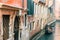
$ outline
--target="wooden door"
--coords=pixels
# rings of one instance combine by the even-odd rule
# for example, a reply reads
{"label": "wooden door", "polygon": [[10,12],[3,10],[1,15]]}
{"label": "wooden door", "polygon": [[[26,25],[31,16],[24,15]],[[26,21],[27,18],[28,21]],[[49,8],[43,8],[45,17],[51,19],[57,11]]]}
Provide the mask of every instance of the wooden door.
{"label": "wooden door", "polygon": [[9,37],[9,17],[11,16],[7,15],[3,15],[3,40],[7,40]]}

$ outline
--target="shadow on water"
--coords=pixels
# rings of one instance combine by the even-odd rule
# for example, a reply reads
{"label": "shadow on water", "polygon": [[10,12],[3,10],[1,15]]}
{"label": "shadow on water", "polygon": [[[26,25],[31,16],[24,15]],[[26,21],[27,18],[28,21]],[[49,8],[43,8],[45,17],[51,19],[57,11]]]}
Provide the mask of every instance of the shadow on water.
{"label": "shadow on water", "polygon": [[[43,35],[43,36],[38,39],[39,40],[54,40],[54,32],[50,33],[47,33]],[[51,24],[50,27],[52,27],[53,32],[55,29],[55,23]]]}
{"label": "shadow on water", "polygon": [[45,34],[40,38],[37,40],[53,40],[53,33],[51,34]]}

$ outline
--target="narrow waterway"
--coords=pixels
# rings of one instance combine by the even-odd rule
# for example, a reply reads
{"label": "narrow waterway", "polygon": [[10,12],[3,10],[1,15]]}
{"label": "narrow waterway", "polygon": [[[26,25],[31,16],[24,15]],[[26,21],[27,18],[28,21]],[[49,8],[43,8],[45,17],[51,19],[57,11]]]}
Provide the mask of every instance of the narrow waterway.
{"label": "narrow waterway", "polygon": [[54,39],[53,35],[54,37],[53,33],[51,34],[46,34],[39,38],[38,40],[54,40]]}
{"label": "narrow waterway", "polygon": [[[56,23],[56,21],[53,25],[53,31],[54,29],[53,33],[49,34],[45,34],[37,40],[54,40],[55,29]],[[55,24],[55,25],[54,26],[54,24]]]}
{"label": "narrow waterway", "polygon": [[[56,21],[55,24],[55,26],[53,28],[54,32],[51,34],[45,34],[37,40],[60,40],[60,21]],[[55,29],[54,30],[54,28],[55,28]]]}

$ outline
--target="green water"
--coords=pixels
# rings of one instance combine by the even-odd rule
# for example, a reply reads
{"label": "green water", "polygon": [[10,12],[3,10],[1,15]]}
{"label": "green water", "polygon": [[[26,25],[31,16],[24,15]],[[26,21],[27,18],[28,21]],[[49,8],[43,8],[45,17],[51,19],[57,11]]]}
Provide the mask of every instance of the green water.
{"label": "green water", "polygon": [[54,40],[53,34],[46,34],[44,35],[40,38],[37,40]]}

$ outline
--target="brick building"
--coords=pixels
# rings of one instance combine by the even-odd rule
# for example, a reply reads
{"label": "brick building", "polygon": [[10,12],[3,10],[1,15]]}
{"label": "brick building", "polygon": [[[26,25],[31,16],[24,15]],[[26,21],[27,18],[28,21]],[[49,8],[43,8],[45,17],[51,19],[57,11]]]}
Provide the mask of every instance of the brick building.
{"label": "brick building", "polygon": [[[33,24],[35,26],[31,27],[32,29],[30,30],[30,38],[32,38],[37,33],[44,29],[46,24],[50,23],[52,21],[54,20],[54,17],[53,16],[55,16],[53,15],[53,11],[51,6],[54,3],[50,4],[51,2],[53,2],[53,1],[50,1],[50,0],[48,1],[48,0],[33,0],[34,3],[34,14],[33,14],[33,20],[32,20],[34,24]],[[50,2],[50,3],[49,2]],[[52,10],[52,11],[51,10]]]}
{"label": "brick building", "polygon": [[[29,38],[30,38],[38,32],[44,29],[45,25],[49,22],[51,21],[50,18],[52,19],[51,15],[52,16],[50,13],[52,12],[50,12],[50,8],[49,9],[48,6],[49,5],[49,8],[50,6],[48,3],[50,1],[44,0],[12,0],[14,1],[10,0],[0,0],[0,40],[29,40]],[[50,21],[48,21],[49,19]],[[48,15],[50,16],[47,16]]]}
{"label": "brick building", "polygon": [[[24,22],[25,22],[25,16],[27,14],[27,0],[13,0],[13,1],[12,0],[0,0],[0,40],[18,40],[19,39],[20,40],[20,39],[22,35],[20,35],[22,32],[21,32],[25,26],[21,26],[24,25]],[[18,35],[19,35],[19,36]]]}

